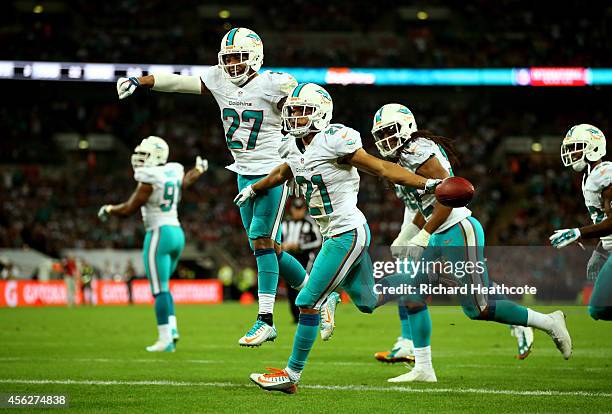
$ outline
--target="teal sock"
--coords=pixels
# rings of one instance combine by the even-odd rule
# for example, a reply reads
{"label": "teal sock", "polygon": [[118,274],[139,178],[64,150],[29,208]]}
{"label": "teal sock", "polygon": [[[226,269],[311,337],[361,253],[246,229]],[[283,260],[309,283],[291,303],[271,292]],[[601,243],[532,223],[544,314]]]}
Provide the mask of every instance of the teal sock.
{"label": "teal sock", "polygon": [[175,316],[175,311],[173,298],[171,293],[168,292],[167,296],[168,304],[168,312],[169,316]]}
{"label": "teal sock", "polygon": [[291,287],[296,288],[301,286],[305,279],[306,275],[306,271],[302,265],[290,254],[286,252],[281,252],[277,257],[278,260],[279,272],[281,276]]}
{"label": "teal sock", "polygon": [[509,300],[496,300],[489,308],[489,320],[491,320],[512,325],[516,325],[527,326],[528,316],[528,309]]}
{"label": "teal sock", "polygon": [[292,354],[288,362],[288,367],[297,372],[301,372],[304,368],[309,353],[315,341],[319,331],[320,313],[310,314],[301,313],[299,317],[298,325],[294,339]]}
{"label": "teal sock", "polygon": [[401,338],[412,340],[412,335],[410,325],[409,315],[408,310],[405,306],[399,304],[398,309],[401,326]]}
{"label": "teal sock", "polygon": [[421,348],[430,346],[431,335],[432,331],[432,324],[429,312],[427,307],[425,304],[424,307],[414,311],[408,309],[408,316],[410,323],[413,343],[415,348]]}
{"label": "teal sock", "polygon": [[275,251],[272,247],[268,249],[263,249],[255,250],[254,254],[256,258],[258,273],[258,293],[260,294],[275,295],[277,289],[279,273],[279,265],[275,255]]}
{"label": "teal sock", "polygon": [[169,309],[169,305],[168,307],[169,302],[168,298],[169,294],[168,292],[161,292],[155,296],[155,314],[156,312],[157,325],[168,325]]}

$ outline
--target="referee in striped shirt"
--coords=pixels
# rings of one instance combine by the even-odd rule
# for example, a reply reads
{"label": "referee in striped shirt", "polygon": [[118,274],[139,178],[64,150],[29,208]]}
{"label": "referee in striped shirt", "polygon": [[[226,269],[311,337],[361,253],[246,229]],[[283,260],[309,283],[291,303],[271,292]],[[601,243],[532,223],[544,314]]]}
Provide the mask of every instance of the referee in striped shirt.
{"label": "referee in striped shirt", "polygon": [[[318,225],[311,217],[307,215],[307,208],[303,199],[299,198],[294,198],[291,203],[289,216],[284,219],[282,223],[282,248],[290,253],[300,262],[307,272],[309,272],[317,252],[321,246],[322,240]],[[299,316],[299,308],[295,305],[295,301],[298,291],[287,285],[288,297],[294,322],[297,323]]]}

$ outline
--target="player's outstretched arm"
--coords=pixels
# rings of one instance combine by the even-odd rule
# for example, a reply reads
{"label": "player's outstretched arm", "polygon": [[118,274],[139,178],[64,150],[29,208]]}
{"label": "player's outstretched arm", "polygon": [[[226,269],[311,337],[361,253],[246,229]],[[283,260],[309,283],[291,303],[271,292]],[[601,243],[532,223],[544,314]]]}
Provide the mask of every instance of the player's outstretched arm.
{"label": "player's outstretched arm", "polygon": [[387,179],[393,183],[414,188],[423,189],[429,192],[433,191],[437,185],[442,181],[438,179],[429,179],[413,173],[396,164],[375,157],[367,153],[364,149],[361,148],[356,151],[343,158],[344,161],[365,172]]}
{"label": "player's outstretched arm", "polygon": [[203,159],[199,156],[197,156],[194,168],[193,168],[186,173],[183,179],[182,186],[183,190],[189,187],[198,180],[199,177],[205,173],[208,169],[208,159]]}
{"label": "player's outstretched arm", "polygon": [[241,207],[243,205],[250,199],[255,197],[257,193],[277,186],[293,178],[293,174],[288,164],[284,163],[274,168],[268,175],[252,185],[246,187],[235,197],[234,202],[237,206]]}
{"label": "player's outstretched arm", "polygon": [[116,86],[119,99],[123,99],[133,94],[137,88],[145,88],[163,92],[170,92],[196,94],[205,94],[209,91],[198,76],[167,74],[157,74],[138,77],[131,77],[127,78],[123,77],[118,79]]}
{"label": "player's outstretched arm", "polygon": [[139,183],[138,184],[137,188],[126,202],[116,205],[105,205],[101,207],[98,213],[98,217],[103,221],[106,221],[110,215],[115,215],[128,216],[132,214],[148,201],[149,198],[153,191],[153,187],[151,184]]}

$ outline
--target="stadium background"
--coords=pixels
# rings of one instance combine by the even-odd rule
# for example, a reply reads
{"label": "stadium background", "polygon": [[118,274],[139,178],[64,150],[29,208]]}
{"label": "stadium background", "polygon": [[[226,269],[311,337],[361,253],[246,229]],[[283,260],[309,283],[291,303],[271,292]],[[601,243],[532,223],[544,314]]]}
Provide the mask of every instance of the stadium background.
{"label": "stadium background", "polygon": [[[354,7],[353,2],[295,2],[273,5],[259,1],[226,5],[186,1],[176,4],[161,1],[94,4],[90,2],[15,2],[5,5],[0,36],[0,60],[169,64],[215,64],[219,40],[230,27],[243,26],[256,30],[264,40],[265,65],[278,67],[497,68],[540,66],[603,67],[612,66],[605,44],[610,30],[598,17],[607,6],[597,0],[576,14],[580,1],[566,1],[562,7],[551,7],[549,2],[506,1],[498,2],[474,1],[467,5],[439,1],[401,5],[385,0],[372,7]],[[234,175],[222,167],[230,163],[217,108],[213,98],[139,91],[131,98],[119,103],[112,83],[1,80],[5,103],[0,109],[0,185],[3,194],[0,209],[0,249],[32,248],[58,260],[68,256],[68,249],[140,249],[144,232],[139,218],[112,219],[108,225],[100,225],[95,214],[101,204],[126,200],[135,186],[129,161],[130,150],[144,137],[152,134],[164,137],[170,143],[171,159],[189,166],[197,153],[207,157],[212,165],[206,176],[184,195],[179,215],[186,231],[188,246],[178,275],[182,277],[217,277],[226,264],[232,268],[234,285],[253,277],[254,259],[245,241],[238,211],[231,203],[236,191]],[[580,194],[580,177],[561,167],[557,145],[570,125],[585,122],[609,132],[610,94],[608,86],[563,88],[456,86],[417,87],[413,86],[327,85],[334,99],[334,120],[359,129],[369,152],[376,153],[369,133],[373,111],[389,100],[406,104],[415,114],[420,127],[455,139],[462,163],[455,171],[476,183],[477,195],[470,207],[485,227],[489,245],[544,245],[554,229],[588,222]],[[404,209],[390,188],[376,179],[363,175],[359,203],[372,227],[374,250],[382,253],[398,233]],[[94,270],[100,279],[124,278],[125,263],[109,263]],[[584,284],[584,274],[567,274],[560,295],[566,299]],[[32,274],[12,264],[6,249],[2,260],[4,278],[29,278]],[[99,149],[87,138],[97,134],[109,138],[107,147]],[[79,145],[67,145],[65,137],[76,138]],[[63,270],[51,271],[51,277],[59,277]],[[522,275],[526,282],[534,275]]]}

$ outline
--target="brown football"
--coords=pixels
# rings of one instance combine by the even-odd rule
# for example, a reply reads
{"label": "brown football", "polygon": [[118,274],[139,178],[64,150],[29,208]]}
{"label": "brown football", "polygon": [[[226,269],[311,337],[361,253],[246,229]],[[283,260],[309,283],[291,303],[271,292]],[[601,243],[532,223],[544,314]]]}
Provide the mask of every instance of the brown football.
{"label": "brown football", "polygon": [[472,200],[474,193],[474,187],[467,179],[460,177],[450,177],[446,179],[436,187],[435,192],[436,199],[442,204],[449,207],[462,207],[467,205]]}

